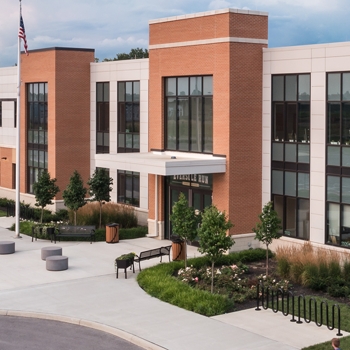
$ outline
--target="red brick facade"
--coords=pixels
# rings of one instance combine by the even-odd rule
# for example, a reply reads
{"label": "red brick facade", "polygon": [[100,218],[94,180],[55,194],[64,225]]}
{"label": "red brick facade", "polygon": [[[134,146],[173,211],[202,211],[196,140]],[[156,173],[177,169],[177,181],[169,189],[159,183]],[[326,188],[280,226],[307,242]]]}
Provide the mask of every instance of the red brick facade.
{"label": "red brick facade", "polygon": [[[220,209],[226,211],[235,226],[230,232],[237,234],[251,232],[261,210],[262,119],[262,49],[267,46],[267,15],[246,14],[226,11],[226,13],[205,15],[161,22],[150,23],[149,86],[149,149],[164,149],[164,101],[163,78],[173,76],[213,75],[213,154],[226,155],[227,165],[226,174],[213,174],[213,203]],[[149,218],[154,220],[154,176],[149,176]],[[164,205],[159,205],[158,220],[164,220]],[[163,191],[159,203],[164,203],[164,189]]]}
{"label": "red brick facade", "polygon": [[31,51],[29,56],[21,55],[21,77],[22,81],[21,90],[21,183],[21,192],[27,192],[26,141],[26,83],[48,82],[48,170],[52,178],[57,177],[57,184],[61,190],[55,199],[62,199],[62,192],[65,188],[73,171],[77,170],[81,175],[85,183],[89,177],[90,151],[90,62],[94,62],[94,50],[89,50],[54,48],[43,50]]}

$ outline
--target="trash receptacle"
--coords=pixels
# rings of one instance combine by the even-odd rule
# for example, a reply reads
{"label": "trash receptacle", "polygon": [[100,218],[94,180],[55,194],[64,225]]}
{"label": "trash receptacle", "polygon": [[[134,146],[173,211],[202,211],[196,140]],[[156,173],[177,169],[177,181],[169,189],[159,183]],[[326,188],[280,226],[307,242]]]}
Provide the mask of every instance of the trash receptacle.
{"label": "trash receptacle", "polygon": [[186,253],[186,249],[184,240],[180,238],[180,237],[176,235],[172,235],[170,238],[172,242],[172,260],[175,261],[185,260]]}
{"label": "trash receptacle", "polygon": [[116,223],[106,224],[106,243],[118,243],[119,241],[119,224]]}

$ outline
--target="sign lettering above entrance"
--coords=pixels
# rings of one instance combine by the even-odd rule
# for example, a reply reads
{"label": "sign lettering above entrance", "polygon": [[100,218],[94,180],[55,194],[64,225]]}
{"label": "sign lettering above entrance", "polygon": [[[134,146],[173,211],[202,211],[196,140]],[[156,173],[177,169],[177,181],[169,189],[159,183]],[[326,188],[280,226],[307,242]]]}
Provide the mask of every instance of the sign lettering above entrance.
{"label": "sign lettering above entrance", "polygon": [[197,174],[189,174],[185,175],[175,175],[173,176],[173,180],[189,181],[194,182],[201,184],[205,184],[208,185],[209,183],[209,175]]}

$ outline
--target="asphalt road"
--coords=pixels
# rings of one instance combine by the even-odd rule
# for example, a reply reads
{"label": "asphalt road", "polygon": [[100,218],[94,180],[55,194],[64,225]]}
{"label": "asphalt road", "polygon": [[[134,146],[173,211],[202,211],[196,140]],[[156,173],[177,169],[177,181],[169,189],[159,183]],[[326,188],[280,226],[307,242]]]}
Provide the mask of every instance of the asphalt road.
{"label": "asphalt road", "polygon": [[140,350],[143,349],[135,345],[113,335],[87,327],[56,321],[22,317],[6,316],[0,316],[0,350],[22,349],[29,350],[60,350],[64,349],[75,350]]}

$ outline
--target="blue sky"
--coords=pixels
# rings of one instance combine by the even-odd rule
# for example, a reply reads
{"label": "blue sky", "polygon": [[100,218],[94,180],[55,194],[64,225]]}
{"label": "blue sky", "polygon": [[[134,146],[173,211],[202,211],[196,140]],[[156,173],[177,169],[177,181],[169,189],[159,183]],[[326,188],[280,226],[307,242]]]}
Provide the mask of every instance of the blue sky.
{"label": "blue sky", "polygon": [[[274,47],[344,41],[350,41],[349,0],[204,0],[96,0],[22,0],[22,12],[24,20],[29,50],[56,46],[90,48],[95,48],[95,56],[101,60],[105,58],[113,58],[118,53],[129,52],[132,47],[148,48],[148,21],[154,19],[225,8],[234,8],[268,12],[269,16],[269,47]],[[0,67],[13,66],[17,60],[17,38],[19,22],[19,1],[13,0],[1,0],[0,23]]]}

